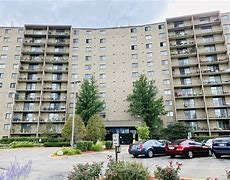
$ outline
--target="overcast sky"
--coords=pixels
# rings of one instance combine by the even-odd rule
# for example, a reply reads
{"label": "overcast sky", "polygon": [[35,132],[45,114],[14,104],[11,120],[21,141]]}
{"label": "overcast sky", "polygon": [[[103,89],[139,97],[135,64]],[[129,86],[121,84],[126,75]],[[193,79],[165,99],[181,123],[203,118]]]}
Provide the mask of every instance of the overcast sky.
{"label": "overcast sky", "polygon": [[166,18],[196,13],[219,10],[222,12],[230,12],[230,0],[0,0],[0,25],[7,26],[13,25],[16,26],[22,26],[25,24],[54,24],[71,25],[74,27],[107,27],[116,26],[137,25],[149,23],[165,21]]}

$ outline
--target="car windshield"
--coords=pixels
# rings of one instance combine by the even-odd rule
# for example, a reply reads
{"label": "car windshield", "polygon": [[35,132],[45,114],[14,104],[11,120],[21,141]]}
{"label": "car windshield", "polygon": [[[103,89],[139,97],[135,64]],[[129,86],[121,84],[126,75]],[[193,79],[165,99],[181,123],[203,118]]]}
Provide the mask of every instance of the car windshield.
{"label": "car windshield", "polygon": [[174,145],[178,145],[185,141],[186,140],[177,140],[171,143]]}

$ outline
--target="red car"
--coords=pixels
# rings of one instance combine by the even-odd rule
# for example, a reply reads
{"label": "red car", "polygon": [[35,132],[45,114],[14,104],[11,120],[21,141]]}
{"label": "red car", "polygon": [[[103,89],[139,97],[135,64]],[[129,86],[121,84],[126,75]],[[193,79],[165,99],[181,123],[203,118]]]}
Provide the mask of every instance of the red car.
{"label": "red car", "polygon": [[173,158],[177,155],[185,156],[185,157],[190,159],[196,156],[209,156],[211,155],[211,151],[209,147],[205,145],[195,141],[187,139],[179,139],[170,144],[166,145],[166,153],[172,157]]}

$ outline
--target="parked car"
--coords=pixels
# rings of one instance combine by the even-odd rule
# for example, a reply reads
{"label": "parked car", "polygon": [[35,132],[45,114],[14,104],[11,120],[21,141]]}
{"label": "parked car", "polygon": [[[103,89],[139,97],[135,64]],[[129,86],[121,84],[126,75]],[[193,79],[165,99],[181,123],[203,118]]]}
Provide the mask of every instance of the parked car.
{"label": "parked car", "polygon": [[193,140],[185,139],[179,139],[170,144],[166,145],[166,150],[167,154],[171,156],[173,158],[177,155],[184,156],[190,159],[196,156],[209,156],[211,155],[211,151],[209,147],[204,145],[201,143],[197,142]]}
{"label": "parked car", "polygon": [[205,144],[203,145],[208,146],[211,150],[212,148],[213,139],[209,139],[207,140],[202,142],[202,144]]}
{"label": "parked car", "polygon": [[145,155],[147,157],[151,158],[155,155],[165,155],[166,153],[165,149],[165,145],[161,143],[157,140],[151,139],[153,140],[142,141],[136,144],[132,144],[130,145],[128,151],[130,155],[131,153],[134,157],[138,157],[140,155]]}
{"label": "parked car", "polygon": [[213,139],[212,150],[216,158],[221,158],[222,155],[230,155],[230,137],[220,137]]}
{"label": "parked car", "polygon": [[172,143],[168,140],[157,140],[163,144],[169,144]]}

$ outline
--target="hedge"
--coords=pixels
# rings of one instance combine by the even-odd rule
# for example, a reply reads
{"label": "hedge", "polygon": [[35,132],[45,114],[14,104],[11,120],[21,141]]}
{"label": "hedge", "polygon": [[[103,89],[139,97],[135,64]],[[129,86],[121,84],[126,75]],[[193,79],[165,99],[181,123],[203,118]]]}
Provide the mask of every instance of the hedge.
{"label": "hedge", "polygon": [[199,142],[206,141],[209,139],[215,138],[218,136],[196,136],[191,138],[194,139],[194,140]]}
{"label": "hedge", "polygon": [[45,148],[46,147],[57,147],[70,146],[70,142],[62,141],[64,142],[46,142],[43,144]]}
{"label": "hedge", "polygon": [[13,141],[15,142],[11,142],[10,145],[11,148],[15,148],[26,147],[39,147],[42,145],[34,142],[24,141]]}
{"label": "hedge", "polygon": [[112,149],[113,145],[113,142],[111,141],[106,141],[105,144],[106,149]]}
{"label": "hedge", "polygon": [[0,144],[10,144],[12,142],[16,141],[18,142],[23,141],[34,142],[38,143],[53,142],[62,142],[66,140],[63,138],[55,138],[39,137],[40,138],[34,137],[13,137],[11,138],[4,138],[0,139]]}

